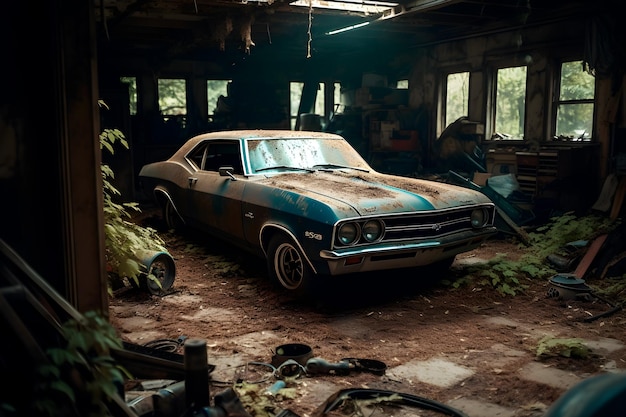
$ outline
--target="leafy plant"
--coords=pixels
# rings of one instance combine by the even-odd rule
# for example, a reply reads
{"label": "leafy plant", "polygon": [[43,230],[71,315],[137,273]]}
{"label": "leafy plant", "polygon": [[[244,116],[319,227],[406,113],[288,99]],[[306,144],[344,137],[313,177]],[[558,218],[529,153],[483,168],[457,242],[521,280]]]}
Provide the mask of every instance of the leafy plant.
{"label": "leafy plant", "polygon": [[[105,225],[106,261],[109,275],[117,276],[133,280],[135,284],[139,286],[139,276],[148,272],[146,266],[141,263],[140,254],[148,250],[165,251],[164,242],[158,235],[155,229],[148,227],[143,227],[131,221],[131,211],[141,212],[137,202],[117,202],[122,195],[111,182],[114,178],[114,172],[107,164],[101,164],[104,194],[104,221]],[[118,143],[128,150],[129,146],[121,130],[115,129],[104,129],[100,135],[100,147],[114,155],[114,145]],[[160,285],[160,281],[150,273],[145,276]],[[109,292],[111,292],[111,285],[110,279],[109,284]]]}
{"label": "leafy plant", "polygon": [[590,353],[589,348],[585,346],[582,339],[574,338],[565,339],[563,338],[555,338],[548,336],[546,336],[539,341],[536,351],[536,357],[550,357],[559,356],[577,358],[586,358]]}
{"label": "leafy plant", "polygon": [[547,255],[556,252],[567,243],[579,240],[592,240],[600,234],[607,233],[614,229],[619,223],[603,216],[593,215],[578,217],[569,211],[562,216],[551,218],[549,222],[529,234],[529,242],[527,246],[519,245],[525,249],[525,253],[517,260],[507,259],[506,255],[499,255],[486,263],[482,264],[471,265],[464,270],[464,277],[452,283],[453,287],[458,288],[471,282],[484,286],[491,286],[503,295],[515,295],[527,288],[523,281],[530,279],[542,279],[550,277],[558,273],[546,261]]}
{"label": "leafy plant", "polygon": [[87,312],[78,319],[70,319],[61,326],[61,333],[64,345],[46,348],[47,363],[38,367],[38,377],[34,387],[35,399],[32,405],[36,412],[54,417],[67,415],[94,416],[110,415],[107,411],[107,404],[113,396],[118,395],[125,376],[130,377],[127,371],[112,358],[110,350],[124,347],[114,329],[106,319],[95,312]]}

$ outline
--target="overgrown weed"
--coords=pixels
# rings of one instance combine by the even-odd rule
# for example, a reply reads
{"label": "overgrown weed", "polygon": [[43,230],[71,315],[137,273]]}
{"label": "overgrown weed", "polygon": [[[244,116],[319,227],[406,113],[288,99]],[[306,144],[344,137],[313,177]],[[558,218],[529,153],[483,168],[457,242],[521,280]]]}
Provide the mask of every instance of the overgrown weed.
{"label": "overgrown weed", "polygon": [[[578,217],[572,212],[568,212],[560,216],[550,218],[547,223],[538,227],[533,231],[528,233],[529,240],[527,245],[519,244],[525,252],[516,260],[510,259],[504,254],[497,255],[488,262],[465,267],[462,276],[449,284],[456,289],[469,284],[490,287],[502,294],[513,296],[523,291],[528,287],[527,282],[534,279],[547,279],[557,273],[545,259],[549,254],[558,252],[561,248],[571,242],[582,240],[590,242],[598,236],[613,230],[619,225],[619,221],[613,221],[604,216],[594,214]],[[626,289],[626,284],[621,289],[622,294]]]}

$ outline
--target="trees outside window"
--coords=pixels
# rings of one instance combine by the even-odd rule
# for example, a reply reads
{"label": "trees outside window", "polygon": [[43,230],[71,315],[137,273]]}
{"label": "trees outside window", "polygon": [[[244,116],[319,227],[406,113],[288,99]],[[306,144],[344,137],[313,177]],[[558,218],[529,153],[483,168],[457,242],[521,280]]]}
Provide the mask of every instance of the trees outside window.
{"label": "trees outside window", "polygon": [[496,85],[495,127],[494,131],[502,137],[506,139],[524,139],[525,105],[526,89],[527,69],[525,65],[518,67],[501,68],[497,70]]}
{"label": "trees outside window", "polygon": [[208,115],[210,121],[212,119],[218,107],[218,101],[220,97],[228,98],[229,96],[228,86],[231,80],[207,80],[207,97],[208,109],[209,113]]}
{"label": "trees outside window", "polygon": [[187,112],[186,97],[186,79],[158,79],[158,95],[159,111],[166,121],[174,119],[182,119],[183,122]]}
{"label": "trees outside window", "polygon": [[446,81],[445,116],[445,126],[449,125],[459,118],[468,115],[469,87],[469,72],[460,72],[456,73],[447,74]]}
{"label": "trees outside window", "polygon": [[591,75],[583,70],[583,65],[581,61],[570,61],[561,63],[560,74],[560,78],[556,105],[555,106],[556,112],[554,136],[564,138],[582,140],[590,140],[593,132],[593,123],[595,88],[595,78]]}

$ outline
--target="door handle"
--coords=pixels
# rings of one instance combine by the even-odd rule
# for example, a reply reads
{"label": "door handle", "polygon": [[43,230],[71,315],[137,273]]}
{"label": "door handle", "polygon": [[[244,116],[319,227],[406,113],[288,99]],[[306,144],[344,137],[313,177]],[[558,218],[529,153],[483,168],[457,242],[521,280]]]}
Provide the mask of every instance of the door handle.
{"label": "door handle", "polygon": [[189,177],[188,180],[189,187],[190,187],[197,183],[197,178],[193,177]]}

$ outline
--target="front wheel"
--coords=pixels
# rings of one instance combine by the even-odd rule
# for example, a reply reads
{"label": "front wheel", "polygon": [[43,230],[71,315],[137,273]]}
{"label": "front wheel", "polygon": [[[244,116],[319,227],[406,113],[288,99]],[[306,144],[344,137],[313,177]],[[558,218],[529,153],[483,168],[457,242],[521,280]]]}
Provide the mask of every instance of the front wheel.
{"label": "front wheel", "polygon": [[272,280],[283,289],[299,297],[308,297],[313,295],[314,285],[316,277],[299,248],[295,245],[291,239],[281,234],[273,237],[269,243],[267,263],[269,275]]}

